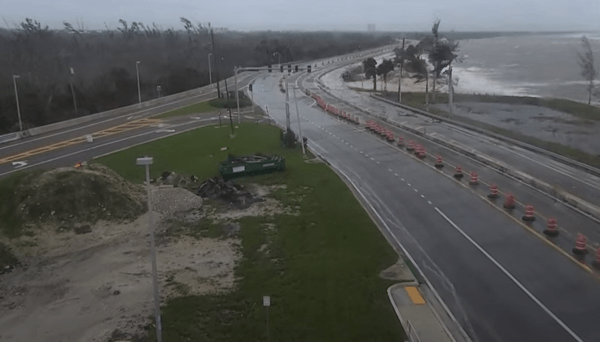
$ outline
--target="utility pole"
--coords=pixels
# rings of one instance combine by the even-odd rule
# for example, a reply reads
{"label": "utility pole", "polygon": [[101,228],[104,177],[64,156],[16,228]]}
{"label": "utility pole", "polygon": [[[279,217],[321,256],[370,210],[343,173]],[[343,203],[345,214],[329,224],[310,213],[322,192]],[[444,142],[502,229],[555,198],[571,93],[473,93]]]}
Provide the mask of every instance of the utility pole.
{"label": "utility pole", "polygon": [[19,122],[20,131],[23,131],[21,116],[20,109],[18,94],[16,79],[21,77],[19,76],[21,75],[13,75],[13,80],[15,92],[16,101],[17,109],[18,116]]}
{"label": "utility pole", "polygon": [[452,67],[450,64],[449,69],[449,108],[450,116],[454,115],[453,114],[453,88],[452,71]]}
{"label": "utility pole", "polygon": [[140,105],[141,103],[141,90],[140,85],[139,68],[139,64],[141,63],[140,61],[136,61],[136,71],[137,77],[138,95]]}
{"label": "utility pole", "polygon": [[233,125],[232,116],[231,110],[229,104],[229,94],[227,86],[226,77],[224,80],[226,93],[227,109],[229,114],[230,122],[231,127],[232,135],[234,135],[234,129]]}
{"label": "utility pole", "polygon": [[70,75],[69,79],[70,87],[72,94],[74,105],[74,107],[76,115],[78,115],[78,111],[77,106],[75,94],[72,82],[72,78],[74,75],[74,70],[71,66],[70,69]]}
{"label": "utility pole", "polygon": [[305,154],[304,139],[303,137],[300,120],[299,116],[299,112],[298,107],[296,96],[296,87],[293,88],[293,93],[295,104],[297,117],[299,129],[300,138],[303,154],[304,156]]}
{"label": "utility pole", "polygon": [[217,92],[218,98],[221,98],[221,94],[219,84],[219,77],[217,60],[216,55],[216,49],[214,41],[214,34],[212,28],[211,30],[211,35],[212,47],[212,51],[216,77],[217,82]]}
{"label": "utility pole", "polygon": [[284,76],[286,94],[285,100],[286,118],[286,125],[288,132],[290,129],[290,119],[289,100],[288,79]]}
{"label": "utility pole", "polygon": [[402,76],[404,60],[405,39],[405,37],[404,36],[403,39],[402,46],[402,50],[403,56],[401,57],[400,68],[399,78],[398,91],[398,102],[401,103],[401,88]]}
{"label": "utility pole", "polygon": [[211,65],[211,61],[212,53],[209,53],[208,55],[208,59],[209,75],[209,85],[213,86],[212,85],[212,76]]}
{"label": "utility pole", "polygon": [[242,123],[241,122],[240,110],[239,101],[238,85],[237,78],[238,66],[234,67],[234,76],[235,88],[236,98],[237,108],[238,124]]}

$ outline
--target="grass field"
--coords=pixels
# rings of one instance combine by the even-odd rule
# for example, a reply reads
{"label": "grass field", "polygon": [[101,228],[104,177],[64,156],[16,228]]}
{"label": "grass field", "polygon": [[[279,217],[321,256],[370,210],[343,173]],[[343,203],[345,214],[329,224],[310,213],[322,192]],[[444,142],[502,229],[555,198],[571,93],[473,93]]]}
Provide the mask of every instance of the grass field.
{"label": "grass field", "polygon": [[[325,165],[320,163],[306,163],[299,149],[287,150],[280,147],[278,127],[243,123],[232,140],[229,136],[229,129],[210,126],[129,149],[97,160],[133,182],[141,182],[144,171],[135,165],[135,157],[147,155],[155,157],[151,175],[155,177],[165,170],[171,170],[181,174],[194,174],[202,179],[217,175],[217,163],[225,159],[228,153],[238,155],[258,152],[280,154],[286,158],[287,171],[237,180],[242,183],[285,184],[288,188],[276,190],[271,196],[299,210],[299,216],[279,215],[272,217],[250,217],[241,219],[241,250],[243,257],[234,270],[238,279],[235,292],[225,294],[184,297],[170,300],[163,309],[164,340],[172,342],[185,341],[266,341],[266,312],[261,302],[263,295],[271,295],[270,320],[270,341],[402,341],[404,337],[401,326],[387,297],[386,290],[393,282],[379,278],[378,273],[397,261],[397,255],[389,245],[343,181]],[[261,251],[261,246],[268,244],[268,253]],[[268,230],[265,224],[274,224],[276,229]]]}

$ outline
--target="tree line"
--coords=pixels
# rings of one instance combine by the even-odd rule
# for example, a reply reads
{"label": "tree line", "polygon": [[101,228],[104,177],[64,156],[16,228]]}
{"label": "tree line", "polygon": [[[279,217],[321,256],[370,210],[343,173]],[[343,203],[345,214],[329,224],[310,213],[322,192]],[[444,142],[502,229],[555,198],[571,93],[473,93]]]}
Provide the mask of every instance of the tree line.
{"label": "tree line", "polygon": [[[120,19],[117,30],[86,31],[81,23],[72,24],[65,21],[63,30],[53,30],[34,19],[27,19],[12,29],[0,29],[0,91],[0,134],[19,131],[14,85],[17,84],[23,129],[34,127],[133,104],[138,101],[136,62],[140,60],[139,69],[142,101],[158,98],[158,85],[161,97],[210,84],[208,54],[213,52],[209,25],[194,24],[186,18],[181,18],[182,29],[163,28],[153,23],[131,22]],[[220,79],[232,76],[234,66],[260,66],[265,65],[323,58],[372,48],[390,43],[393,39],[391,33],[333,32],[215,32],[215,49]],[[211,60],[213,83],[216,79],[214,60]],[[20,75],[14,80],[13,75]]]}

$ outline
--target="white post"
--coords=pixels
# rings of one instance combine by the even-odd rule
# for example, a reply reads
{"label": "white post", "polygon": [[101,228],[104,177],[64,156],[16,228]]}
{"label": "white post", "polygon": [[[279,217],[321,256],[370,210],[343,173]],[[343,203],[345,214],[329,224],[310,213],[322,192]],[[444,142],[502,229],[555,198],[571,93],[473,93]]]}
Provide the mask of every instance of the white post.
{"label": "white post", "polygon": [[301,126],[299,115],[299,112],[296,97],[296,91],[295,93],[296,87],[293,88],[293,93],[295,104],[297,117],[299,129],[300,138],[303,154],[304,156],[305,154],[305,152],[304,141]]}
{"label": "white post", "polygon": [[235,79],[234,77],[235,86],[236,98],[237,106],[238,124],[242,123],[241,122],[240,110],[239,99],[238,89],[237,74],[238,67],[234,67],[234,71]]}
{"label": "white post", "polygon": [[22,122],[21,118],[19,101],[18,96],[18,92],[17,88],[16,79],[21,77],[18,75],[13,75],[13,80],[15,92],[17,109],[19,122],[20,131],[23,131]]}
{"label": "white post", "polygon": [[208,55],[208,59],[209,75],[209,85],[213,86],[212,85],[212,76],[211,65],[211,61],[212,53],[209,53]]}
{"label": "white post", "polygon": [[160,300],[158,286],[157,266],[154,234],[155,232],[152,209],[151,191],[150,184],[149,168],[153,161],[152,157],[145,157],[136,159],[136,165],[144,165],[146,169],[146,184],[147,192],[148,212],[148,216],[150,232],[150,247],[152,270],[153,291],[155,311],[156,332],[157,338],[157,342],[162,342],[162,331],[160,309]]}
{"label": "white post", "polygon": [[136,72],[137,76],[138,94],[139,102],[141,105],[141,91],[140,86],[139,69],[139,64],[141,63],[140,61],[136,61]]}

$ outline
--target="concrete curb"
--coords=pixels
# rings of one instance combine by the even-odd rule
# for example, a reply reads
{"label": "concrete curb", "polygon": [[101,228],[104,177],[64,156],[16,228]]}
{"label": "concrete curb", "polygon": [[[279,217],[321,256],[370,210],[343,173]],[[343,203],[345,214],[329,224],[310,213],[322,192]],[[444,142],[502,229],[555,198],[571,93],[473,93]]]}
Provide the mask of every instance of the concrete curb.
{"label": "concrete curb", "polygon": [[1,135],[0,138],[0,144],[7,142],[9,142],[20,139],[20,134],[18,133],[8,133],[10,134]]}

